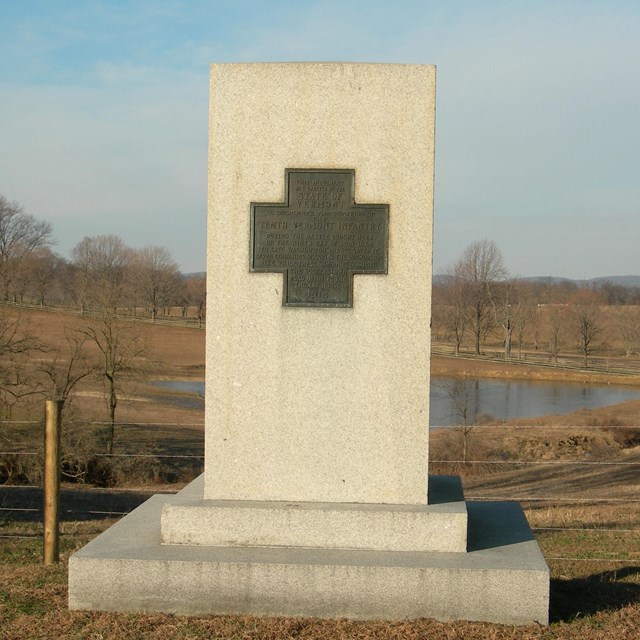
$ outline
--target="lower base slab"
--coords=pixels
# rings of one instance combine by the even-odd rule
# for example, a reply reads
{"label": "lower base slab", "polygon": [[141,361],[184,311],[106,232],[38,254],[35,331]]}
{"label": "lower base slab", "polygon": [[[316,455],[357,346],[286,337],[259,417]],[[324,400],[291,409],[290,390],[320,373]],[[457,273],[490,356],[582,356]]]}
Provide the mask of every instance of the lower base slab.
{"label": "lower base slab", "polygon": [[549,571],[519,506],[515,503],[468,503],[469,529],[468,553],[445,553],[289,548],[211,547],[160,544],[160,520],[163,503],[174,498],[158,494],[72,556],[69,563],[69,608],[112,611],[163,612],[181,614],[231,614],[366,619],[410,619],[429,617],[441,620],[463,619],[511,624],[548,623]]}

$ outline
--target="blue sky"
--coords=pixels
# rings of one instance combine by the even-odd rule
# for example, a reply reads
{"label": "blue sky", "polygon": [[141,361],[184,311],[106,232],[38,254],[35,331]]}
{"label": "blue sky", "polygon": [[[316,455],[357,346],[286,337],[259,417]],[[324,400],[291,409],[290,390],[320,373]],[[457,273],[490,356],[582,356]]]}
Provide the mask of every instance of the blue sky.
{"label": "blue sky", "polygon": [[64,255],[84,236],[113,232],[134,247],[155,244],[168,247],[185,272],[205,269],[208,63],[231,61],[344,61],[430,63],[438,65],[434,266],[437,272],[452,264],[471,241],[487,238],[497,242],[513,275],[554,275],[579,278],[640,273],[640,3],[616,1],[394,1],[164,1],[0,0],[0,194],[23,205],[30,214],[53,223],[57,251]]}

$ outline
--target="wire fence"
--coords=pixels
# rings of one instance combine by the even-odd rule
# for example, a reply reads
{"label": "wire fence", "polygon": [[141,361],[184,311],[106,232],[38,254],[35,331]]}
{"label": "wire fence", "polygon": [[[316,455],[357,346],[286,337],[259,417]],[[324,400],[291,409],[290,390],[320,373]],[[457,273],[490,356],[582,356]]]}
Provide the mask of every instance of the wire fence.
{"label": "wire fence", "polygon": [[[139,309],[135,311],[119,310],[115,317],[120,320],[167,326],[200,329],[204,330],[205,326],[204,314],[200,317],[194,316],[190,313],[182,314],[181,309],[173,306],[171,310],[180,309],[179,315],[163,314],[159,313],[153,318]],[[51,313],[58,313],[75,315],[87,318],[101,318],[104,314],[98,311],[88,309],[82,310],[71,306],[48,304],[40,304],[8,301],[2,300],[0,306],[22,309],[26,309]]]}
{"label": "wire fence", "polygon": [[[620,376],[640,376],[640,360],[637,356],[622,363],[622,355],[591,355],[588,359],[588,367],[584,363],[584,355],[563,353],[555,362],[549,355],[542,352],[525,351],[520,354],[514,353],[506,359],[503,351],[493,349],[485,349],[483,354],[477,354],[470,352],[462,352],[454,359],[459,360],[478,360],[503,364],[506,362],[513,365],[535,366],[563,371],[571,371],[583,373],[595,373],[614,374]],[[433,343],[431,349],[432,354],[449,358],[454,357],[454,349],[452,345]]]}
{"label": "wire fence", "polygon": [[[465,499],[469,501],[514,501],[533,508],[543,505],[550,509],[560,509],[572,506],[589,505],[592,509],[621,508],[631,516],[631,522],[617,521],[605,517],[603,522],[595,520],[565,524],[533,525],[532,529],[536,536],[573,533],[588,536],[626,535],[640,543],[640,491],[640,473],[631,475],[620,483],[615,494],[609,486],[602,487],[606,495],[590,495],[585,489],[582,493],[574,487],[570,495],[559,495],[555,492],[541,491],[539,486],[527,485],[501,487],[500,482],[491,487],[492,472],[504,473],[506,469],[548,469],[556,471],[563,468],[569,473],[613,470],[632,471],[640,467],[640,455],[631,459],[599,460],[546,459],[542,460],[510,459],[430,459],[431,469],[456,467],[464,481],[468,472],[473,479],[479,468],[486,467],[487,486],[491,486],[490,492],[465,483]],[[135,506],[109,509],[100,507],[100,496],[135,496],[143,501],[145,491],[139,488],[117,487],[106,488],[81,485],[82,492],[87,492],[86,506],[61,509],[62,522],[84,519],[111,519],[125,517]],[[41,489],[38,484],[0,485],[0,540],[27,540],[41,537],[41,531],[6,531],[8,524],[28,515],[35,524],[43,509],[30,503],[7,505],[5,497],[12,491],[17,493],[27,490],[37,493]],[[187,453],[155,453],[130,451],[109,453],[95,451],[90,454],[96,459],[146,459],[164,463],[170,460],[188,460],[202,465],[205,452]],[[563,562],[628,564],[631,557],[614,557],[621,554],[604,548],[592,555],[545,553],[546,561]],[[42,456],[38,451],[16,451],[6,446],[0,452],[0,462],[5,456],[32,457]],[[202,427],[202,423],[130,424],[137,427]],[[566,430],[600,430],[604,427],[558,426],[552,428]],[[61,536],[67,538],[86,536],[87,532],[61,531]],[[606,426],[606,430],[640,430],[640,426]],[[176,493],[177,489],[163,485],[161,493]],[[65,485],[68,491],[78,490],[78,486]],[[633,557],[640,555],[640,548],[632,552]],[[24,424],[37,425],[42,423],[32,421]],[[533,427],[521,427],[529,431]],[[519,428],[509,427],[517,432]]]}

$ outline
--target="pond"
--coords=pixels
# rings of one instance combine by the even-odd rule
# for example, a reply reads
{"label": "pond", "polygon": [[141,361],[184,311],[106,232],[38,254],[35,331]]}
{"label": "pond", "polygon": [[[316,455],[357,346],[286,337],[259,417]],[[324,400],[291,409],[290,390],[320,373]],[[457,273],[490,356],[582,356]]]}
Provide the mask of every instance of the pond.
{"label": "pond", "polygon": [[491,416],[499,420],[505,420],[568,413],[586,408],[595,408],[617,404],[627,400],[640,399],[640,389],[622,386],[556,382],[538,382],[475,378],[463,380],[443,377],[434,377],[431,384],[431,393],[430,422],[431,426],[444,426],[465,424],[473,424],[481,416]]}
{"label": "pond", "polygon": [[153,381],[152,384],[156,386],[163,387],[174,391],[178,391],[195,393],[201,396],[204,396],[205,384],[203,381],[187,381],[169,380],[167,381]]}
{"label": "pond", "polygon": [[[499,420],[505,420],[566,413],[585,408],[593,408],[617,404],[627,400],[640,399],[640,389],[629,387],[609,385],[586,385],[578,383],[537,382],[476,378],[468,378],[464,381],[445,377],[433,377],[431,383],[430,426],[450,426],[462,424],[472,424],[481,416],[491,416]],[[188,392],[204,396],[205,383],[201,381],[157,381],[152,384],[176,391]],[[182,398],[176,396],[168,398],[176,404],[195,408],[203,406],[200,398]]]}
{"label": "pond", "polygon": [[152,385],[175,391],[185,392],[191,394],[182,396],[172,395],[166,396],[166,401],[176,406],[189,409],[204,409],[204,400],[203,400],[205,385],[204,381],[189,381],[169,380],[167,381],[152,381]]}

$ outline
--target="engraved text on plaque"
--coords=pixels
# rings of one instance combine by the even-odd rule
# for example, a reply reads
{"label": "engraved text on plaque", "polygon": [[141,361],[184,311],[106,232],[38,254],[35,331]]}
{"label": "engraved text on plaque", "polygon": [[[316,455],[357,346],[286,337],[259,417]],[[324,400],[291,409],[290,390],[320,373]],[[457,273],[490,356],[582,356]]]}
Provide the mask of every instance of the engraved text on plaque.
{"label": "engraved text on plaque", "polygon": [[351,307],[353,303],[353,274],[387,274],[389,206],[384,204],[354,204],[355,170],[287,169],[285,173],[285,203],[251,203],[251,225],[250,270],[254,272],[280,272],[284,273],[283,306]]}

